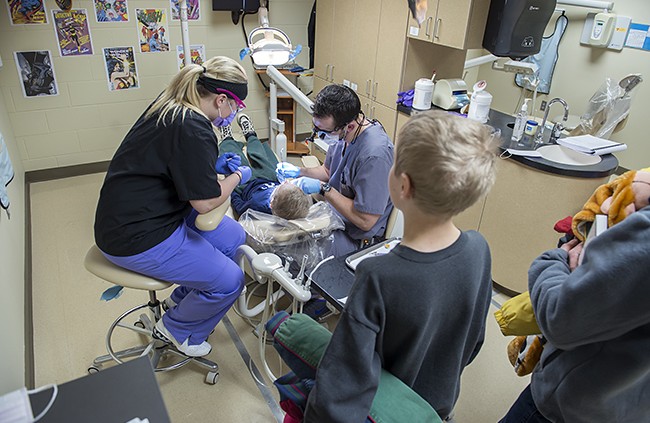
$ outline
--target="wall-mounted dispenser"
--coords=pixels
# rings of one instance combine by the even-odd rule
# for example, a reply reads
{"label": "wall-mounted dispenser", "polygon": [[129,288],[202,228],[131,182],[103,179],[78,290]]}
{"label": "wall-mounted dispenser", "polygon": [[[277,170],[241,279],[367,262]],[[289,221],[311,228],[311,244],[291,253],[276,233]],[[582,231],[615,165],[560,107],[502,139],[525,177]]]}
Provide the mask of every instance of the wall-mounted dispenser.
{"label": "wall-mounted dispenser", "polygon": [[556,0],[492,0],[490,6],[483,42],[483,47],[496,56],[517,59],[524,58],[539,52],[544,31],[555,9]]}
{"label": "wall-mounted dispenser", "polygon": [[609,44],[613,34],[617,18],[615,14],[602,12],[595,15],[589,38],[589,44],[601,47],[607,47]]}

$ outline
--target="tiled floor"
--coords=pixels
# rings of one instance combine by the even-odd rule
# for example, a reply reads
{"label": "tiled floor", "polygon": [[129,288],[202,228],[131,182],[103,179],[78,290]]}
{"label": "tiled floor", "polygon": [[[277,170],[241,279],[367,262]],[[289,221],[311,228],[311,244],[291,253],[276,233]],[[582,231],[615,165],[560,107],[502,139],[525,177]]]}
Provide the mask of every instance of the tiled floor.
{"label": "tiled floor", "polygon": [[[147,293],[126,289],[121,298],[108,302],[99,301],[100,294],[111,285],[90,274],[83,268],[83,259],[87,250],[93,243],[92,227],[98,194],[104,174],[93,174],[84,176],[31,184],[33,279],[34,332],[36,386],[54,382],[63,382],[86,375],[87,369],[94,357],[105,353],[104,337],[110,323],[125,310],[146,300]],[[172,422],[278,422],[277,394],[274,389],[257,384],[249,369],[252,365],[261,370],[257,340],[248,324],[231,309],[227,322],[220,323],[209,339],[214,348],[209,357],[220,365],[220,379],[214,387],[203,383],[204,371],[195,365],[157,376]],[[489,314],[486,341],[478,357],[465,371],[455,419],[457,423],[497,422],[528,382],[528,378],[517,378],[507,360],[505,351],[509,339],[502,336],[493,317]],[[267,353],[272,368],[278,375],[281,371],[274,351]],[[493,303],[500,304],[507,297],[496,293]],[[229,333],[229,323],[234,334]]]}

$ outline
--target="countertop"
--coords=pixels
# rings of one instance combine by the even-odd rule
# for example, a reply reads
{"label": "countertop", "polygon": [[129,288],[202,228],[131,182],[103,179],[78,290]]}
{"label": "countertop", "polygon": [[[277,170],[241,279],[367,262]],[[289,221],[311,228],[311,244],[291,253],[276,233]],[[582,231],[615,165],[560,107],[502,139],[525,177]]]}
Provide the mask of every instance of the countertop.
{"label": "countertop", "polygon": [[[583,178],[599,178],[606,177],[615,172],[618,166],[618,160],[613,154],[601,155],[602,161],[596,165],[582,166],[575,166],[553,162],[540,157],[511,156],[509,159],[538,170],[563,176]],[[500,130],[502,142],[500,149],[504,151],[509,148],[518,148],[517,143],[511,141],[512,132],[512,128],[506,125],[510,123],[514,123],[515,118],[513,116],[491,109],[489,115],[488,125]],[[403,114],[411,115],[412,109],[408,107],[398,105],[397,110]]]}

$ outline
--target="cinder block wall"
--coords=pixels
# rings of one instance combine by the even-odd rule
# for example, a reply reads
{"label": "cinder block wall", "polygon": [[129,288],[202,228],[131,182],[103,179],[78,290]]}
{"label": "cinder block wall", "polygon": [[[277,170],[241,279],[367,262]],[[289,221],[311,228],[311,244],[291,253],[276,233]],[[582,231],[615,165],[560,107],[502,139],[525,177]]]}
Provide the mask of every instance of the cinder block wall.
{"label": "cinder block wall", "polygon": [[[0,8],[0,55],[3,65],[0,69],[0,87],[9,119],[9,128],[2,128],[3,132],[12,129],[24,168],[29,171],[109,160],[128,130],[145,108],[160,92],[177,71],[176,46],[181,44],[180,21],[171,21],[169,0],[132,0],[128,1],[129,23],[96,23],[92,0],[73,0],[73,9],[87,9],[93,45],[94,56],[61,57],[58,49],[51,11],[58,8],[53,0],[45,0],[49,24],[11,26],[5,0]],[[245,45],[241,24],[233,25],[229,12],[215,12],[211,10],[212,0],[201,0],[201,20],[189,22],[190,44],[204,44],[207,57],[225,55],[239,60],[239,52]],[[25,98],[22,93],[13,51],[50,50],[60,94],[53,96]],[[299,65],[308,68],[307,26],[313,2],[309,0],[270,0],[270,23],[288,33],[293,44],[302,44],[304,51],[296,58]],[[104,47],[134,46],[140,88],[109,92],[102,52]],[[170,51],[161,53],[139,53],[135,8],[165,8],[167,12],[168,30],[166,35],[170,42]],[[268,137],[268,100],[247,56],[242,62],[249,75],[250,85],[246,112],[251,116],[261,137]],[[297,133],[307,132],[309,128],[309,116],[300,110],[297,119]],[[247,32],[258,26],[257,14],[246,16],[245,23]]]}

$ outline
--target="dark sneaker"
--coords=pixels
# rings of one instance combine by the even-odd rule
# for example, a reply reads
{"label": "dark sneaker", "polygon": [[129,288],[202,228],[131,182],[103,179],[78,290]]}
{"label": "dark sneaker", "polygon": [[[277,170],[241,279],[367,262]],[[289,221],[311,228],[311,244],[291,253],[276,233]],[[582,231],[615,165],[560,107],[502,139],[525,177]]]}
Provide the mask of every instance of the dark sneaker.
{"label": "dark sneaker", "polygon": [[331,314],[330,310],[327,306],[326,300],[322,298],[313,298],[306,303],[303,307],[303,313],[309,316],[316,321],[320,321]]}
{"label": "dark sneaker", "polygon": [[252,135],[256,135],[255,129],[249,116],[245,114],[241,113],[237,118],[237,122],[241,129],[243,134],[247,138]]}
{"label": "dark sneaker", "polygon": [[218,131],[221,137],[221,141],[227,138],[231,138],[234,139],[231,127],[232,126],[228,125],[226,126],[221,126],[217,127],[217,131]]}

